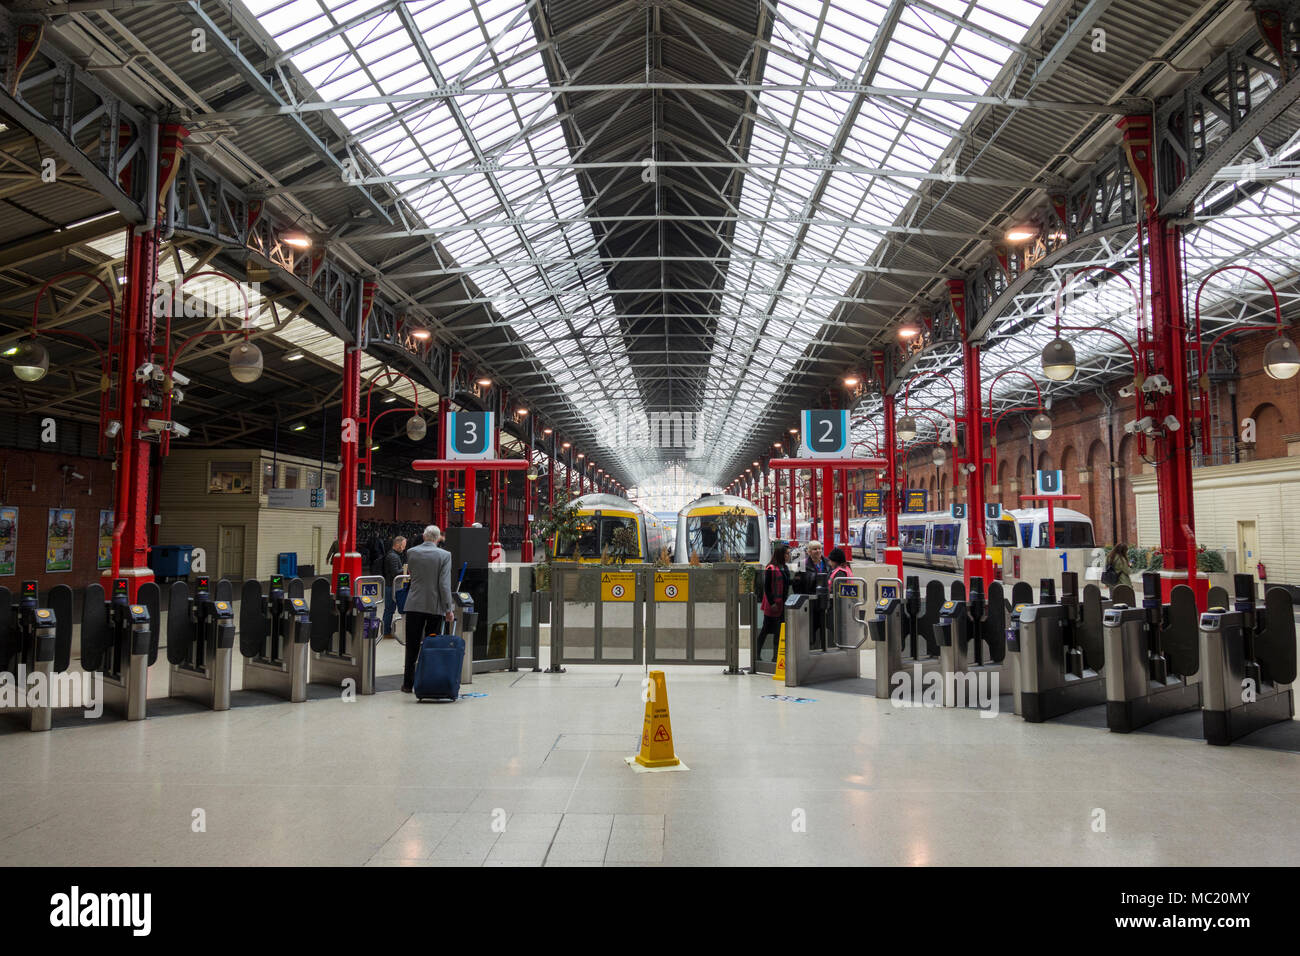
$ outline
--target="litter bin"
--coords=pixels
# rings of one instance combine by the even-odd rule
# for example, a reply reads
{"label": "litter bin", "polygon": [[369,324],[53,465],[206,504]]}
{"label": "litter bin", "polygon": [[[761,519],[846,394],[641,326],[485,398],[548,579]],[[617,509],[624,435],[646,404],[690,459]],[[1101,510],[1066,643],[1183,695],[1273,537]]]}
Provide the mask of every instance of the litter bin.
{"label": "litter bin", "polygon": [[150,552],[150,566],[156,578],[161,579],[186,578],[190,574],[193,546],[163,545],[153,547]]}
{"label": "litter bin", "polygon": [[277,573],[282,576],[288,578],[293,578],[298,576],[297,553],[278,553]]}

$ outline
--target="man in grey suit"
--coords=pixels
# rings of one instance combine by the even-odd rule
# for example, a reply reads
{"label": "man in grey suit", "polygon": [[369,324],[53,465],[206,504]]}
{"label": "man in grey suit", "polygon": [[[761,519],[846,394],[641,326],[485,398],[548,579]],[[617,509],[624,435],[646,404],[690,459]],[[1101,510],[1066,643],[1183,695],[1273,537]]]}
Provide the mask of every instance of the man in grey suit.
{"label": "man in grey suit", "polygon": [[430,525],[424,529],[421,544],[406,551],[405,556],[409,574],[411,579],[405,605],[405,664],[402,692],[412,693],[415,665],[424,636],[435,631],[440,617],[449,623],[454,619],[453,602],[450,579],[451,575],[451,555],[437,545],[442,532],[436,525]]}

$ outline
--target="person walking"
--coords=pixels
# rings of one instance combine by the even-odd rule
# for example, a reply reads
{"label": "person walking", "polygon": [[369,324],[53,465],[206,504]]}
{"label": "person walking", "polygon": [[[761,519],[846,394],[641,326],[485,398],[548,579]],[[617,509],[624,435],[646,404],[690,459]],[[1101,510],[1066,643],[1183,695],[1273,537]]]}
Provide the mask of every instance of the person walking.
{"label": "person walking", "polygon": [[401,574],[404,562],[403,553],[406,549],[406,538],[399,535],[393,539],[391,547],[383,558],[380,570],[385,582],[385,606],[383,620],[383,638],[393,638],[393,621],[396,605],[394,586],[395,578]]}
{"label": "person walking", "polygon": [[1131,587],[1131,567],[1128,560],[1129,545],[1125,542],[1120,540],[1112,549],[1107,558],[1104,582],[1112,589],[1118,586],[1126,586]]}
{"label": "person walking", "polygon": [[404,677],[401,691],[410,694],[413,689],[415,664],[425,636],[441,625],[439,618],[449,624],[454,618],[451,584],[451,555],[436,545],[442,531],[435,525],[429,525],[423,531],[421,544],[408,550],[405,556],[411,580],[405,605],[406,636]]}
{"label": "person walking", "polygon": [[770,562],[764,570],[761,608],[763,615],[763,623],[754,644],[753,655],[754,664],[763,659],[762,654],[766,637],[771,636],[774,642],[771,660],[775,661],[779,646],[780,629],[784,619],[784,607],[785,597],[789,593],[788,548],[782,544],[773,549]]}

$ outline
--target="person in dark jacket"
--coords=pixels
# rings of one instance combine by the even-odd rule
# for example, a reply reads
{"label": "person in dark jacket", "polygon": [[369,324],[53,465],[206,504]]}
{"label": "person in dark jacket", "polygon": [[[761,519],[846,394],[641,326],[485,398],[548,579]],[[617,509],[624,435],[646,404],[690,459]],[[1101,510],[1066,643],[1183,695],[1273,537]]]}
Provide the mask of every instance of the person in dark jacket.
{"label": "person in dark jacket", "polygon": [[828,574],[831,568],[823,554],[823,545],[817,541],[810,541],[807,546],[807,553],[804,570],[816,574]]}
{"label": "person in dark jacket", "polygon": [[404,560],[402,556],[406,546],[406,537],[399,536],[394,538],[391,547],[382,560],[380,570],[385,582],[385,599],[383,623],[383,637],[388,638],[393,637],[392,630],[393,618],[396,607],[394,580],[402,571]]}
{"label": "person in dark jacket", "polygon": [[773,640],[772,656],[767,659],[775,661],[778,652],[780,628],[784,620],[784,607],[785,597],[789,593],[790,575],[787,567],[789,556],[787,547],[779,544],[773,550],[770,562],[763,571],[763,596],[761,606],[763,614],[763,624],[755,640],[753,651],[753,660],[756,664],[761,659],[766,637],[771,636]]}

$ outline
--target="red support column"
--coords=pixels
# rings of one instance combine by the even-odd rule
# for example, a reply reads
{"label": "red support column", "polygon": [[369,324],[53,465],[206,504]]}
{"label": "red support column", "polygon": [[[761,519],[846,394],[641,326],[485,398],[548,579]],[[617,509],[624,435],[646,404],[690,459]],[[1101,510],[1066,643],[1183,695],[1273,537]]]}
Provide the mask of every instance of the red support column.
{"label": "red support column", "polygon": [[782,505],[781,496],[781,471],[774,471],[773,475],[774,491],[774,515],[775,519],[774,532],[775,539],[781,539],[781,509]]}
{"label": "red support column", "polygon": [[789,537],[792,541],[797,535],[797,496],[798,472],[791,469],[790,476],[790,484]]}
{"label": "red support column", "polygon": [[835,546],[834,537],[834,471],[829,468],[823,468],[822,472],[821,493],[822,515],[822,536],[824,552],[827,556]]}
{"label": "red support column", "polygon": [[358,454],[361,339],[363,334],[358,330],[357,341],[346,344],[344,354],[341,417],[341,467],[339,483],[339,507],[337,531],[338,551],[332,562],[332,586],[337,590],[338,574],[345,573],[351,575],[353,581],[361,575],[362,561],[356,543],[356,493],[358,481]]}
{"label": "red support column", "polygon": [[[440,528],[445,529],[449,523],[450,500],[450,489],[449,474],[440,472],[435,478],[437,485],[437,498],[434,521]],[[438,408],[436,454],[446,458],[446,424],[450,402],[446,396],[439,399]]]}
{"label": "red support column", "polygon": [[139,586],[154,580],[148,561],[149,510],[148,503],[150,443],[138,437],[146,430],[147,411],[141,405],[142,389],[135,379],[135,369],[153,358],[155,330],[151,294],[157,275],[158,233],[129,231],[126,246],[121,334],[118,346],[118,405],[115,418],[122,423],[116,469],[114,547],[110,576],[128,578],[130,600],[135,601]]}
{"label": "red support column", "polygon": [[[967,334],[965,280],[949,280],[949,294],[955,316],[958,320],[962,346],[964,413],[966,432],[964,464],[974,468],[966,473],[968,552],[965,562],[964,576],[968,591],[971,577],[982,577],[986,590],[993,578],[993,565],[986,552],[986,530],[983,465],[983,419],[981,393],[980,351],[969,340]],[[953,489],[956,498],[957,483],[955,479]]]}
{"label": "red support column", "polygon": [[884,551],[885,563],[895,566],[897,576],[901,582],[904,578],[902,554],[898,538],[898,511],[897,456],[895,429],[895,397],[888,390],[885,367],[885,357],[883,351],[875,351],[873,355],[873,368],[882,393],[883,441],[883,452],[886,459],[886,478],[887,488],[884,505],[886,544]]}
{"label": "red support column", "polygon": [[534,450],[535,416],[530,414],[529,418],[528,435],[526,450],[526,458],[529,468],[525,473],[524,492],[524,534],[521,549],[521,561],[528,564],[534,560],[534,545],[531,537],[532,531],[532,517],[535,511],[535,503],[536,479],[529,480],[528,475],[534,468],[533,456]]}
{"label": "red support column", "polygon": [[840,487],[840,536],[847,556],[851,556],[848,531],[849,527],[849,515],[848,504],[850,481],[850,473],[841,471],[839,483]]}
{"label": "red support column", "polygon": [[[1163,558],[1162,597],[1166,600],[1174,584],[1188,583],[1192,588],[1202,611],[1208,604],[1208,577],[1197,577],[1194,503],[1192,487],[1192,448],[1191,407],[1186,356],[1186,317],[1183,309],[1181,247],[1181,229],[1159,214],[1152,123],[1150,115],[1126,116],[1116,124],[1123,132],[1123,143],[1143,204],[1146,245],[1151,293],[1151,322],[1149,340],[1141,343],[1143,355],[1149,355],[1150,367],[1138,373],[1164,375],[1172,386],[1169,395],[1158,395],[1147,411],[1159,424],[1172,414],[1182,426],[1178,430],[1156,435],[1152,455],[1156,461],[1157,489],[1161,549]],[[1139,339],[1143,321],[1139,316]]]}

